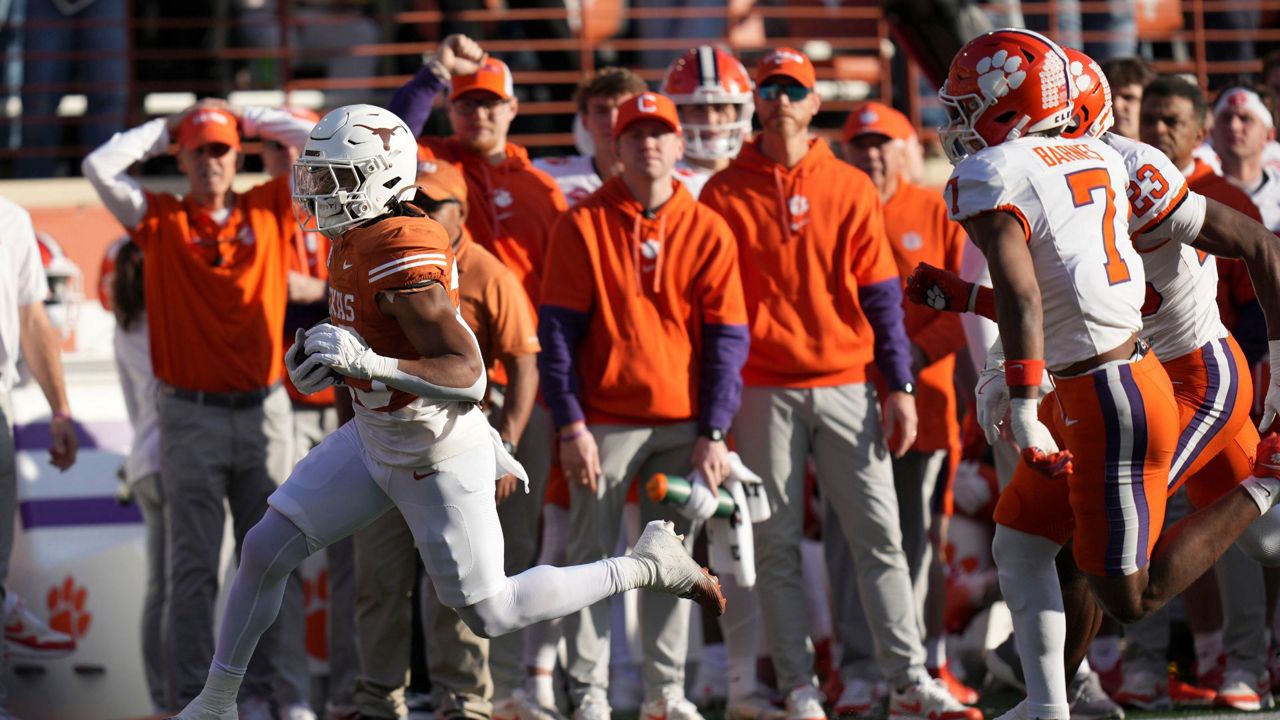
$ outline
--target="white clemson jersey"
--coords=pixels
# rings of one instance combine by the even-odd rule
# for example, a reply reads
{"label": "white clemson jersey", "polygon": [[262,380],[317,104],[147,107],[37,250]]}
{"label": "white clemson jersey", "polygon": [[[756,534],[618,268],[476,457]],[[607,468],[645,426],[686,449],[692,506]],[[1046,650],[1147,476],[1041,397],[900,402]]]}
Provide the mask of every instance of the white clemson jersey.
{"label": "white clemson jersey", "polygon": [[1050,369],[1059,369],[1117,348],[1141,329],[1145,278],[1142,265],[1128,235],[1130,209],[1126,194],[1129,176],[1122,158],[1107,145],[1093,138],[1067,139],[1029,136],[981,150],[964,159],[954,170],[945,188],[951,217],[960,222],[991,211],[1008,211],[1017,216],[1025,229],[1042,300],[1045,362]]}
{"label": "white clemson jersey", "polygon": [[695,199],[699,197],[701,190],[709,179],[714,175],[715,171],[689,163],[682,158],[676,164],[673,170],[674,177],[682,183]]}
{"label": "white clemson jersey", "polygon": [[[1129,173],[1128,197],[1131,207],[1130,230],[1135,247],[1142,259],[1146,277],[1146,297],[1143,307],[1143,334],[1159,358],[1171,360],[1197,350],[1206,343],[1226,336],[1227,332],[1220,320],[1216,298],[1218,283],[1217,265],[1214,258],[1189,246],[1195,237],[1173,237],[1174,224],[1164,222],[1176,211],[1203,214],[1204,206],[1196,198],[1187,203],[1189,191],[1185,178],[1162,151],[1148,145],[1109,132],[1102,139],[1123,158]],[[1195,227],[1203,223],[1202,215]]]}
{"label": "white clemson jersey", "polygon": [[570,207],[576,206],[601,187],[603,182],[596,170],[592,156],[569,156],[538,158],[533,161],[534,166],[550,175],[557,184]]}

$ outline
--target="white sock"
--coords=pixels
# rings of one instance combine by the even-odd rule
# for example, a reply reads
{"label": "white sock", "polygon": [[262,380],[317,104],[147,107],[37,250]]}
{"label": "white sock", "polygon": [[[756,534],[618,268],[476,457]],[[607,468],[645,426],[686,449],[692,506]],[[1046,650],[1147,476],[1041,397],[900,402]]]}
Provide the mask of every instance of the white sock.
{"label": "white sock", "polygon": [[727,659],[728,693],[727,701],[731,704],[748,700],[757,693],[757,657],[759,650],[760,628],[763,622],[757,594],[753,589],[743,588],[731,573],[726,573],[721,579],[721,586],[726,598],[726,611],[719,619]]}
{"label": "white sock", "polygon": [[1119,637],[1114,635],[1097,636],[1092,642],[1088,651],[1088,660],[1092,667],[1101,672],[1108,672],[1114,668],[1121,658],[1121,651]]}
{"label": "white sock", "polygon": [[1241,487],[1245,489],[1258,507],[1260,514],[1266,514],[1280,499],[1280,478],[1250,476],[1241,483]]}
{"label": "white sock", "polygon": [[215,716],[222,714],[229,709],[234,711],[239,689],[245,674],[245,668],[230,668],[214,660],[211,666],[203,689],[188,705],[182,714],[196,717]]}
{"label": "white sock", "polygon": [[503,587],[494,595],[469,606],[457,609],[464,621],[475,631],[489,637],[495,637],[527,627],[532,624],[564,616],[626,590],[652,584],[657,572],[654,562],[627,555],[566,567],[538,565],[507,579]]}
{"label": "white sock", "polygon": [[1223,638],[1221,629],[1212,632],[1202,633],[1195,633],[1193,637],[1196,655],[1196,670],[1198,676],[1210,673],[1215,669],[1223,652]]}
{"label": "white sock", "polygon": [[996,562],[1001,589],[1013,619],[1015,643],[1018,649],[1027,689],[1027,713],[1044,720],[1070,718],[1063,658],[1066,630],[1061,590],[1054,562],[1061,546],[1048,539],[997,525],[993,542],[993,555]]}
{"label": "white sock", "polygon": [[924,642],[925,658],[925,667],[931,670],[937,670],[946,664],[946,653],[945,636],[927,637]]}
{"label": "white sock", "polygon": [[545,673],[538,671],[529,676],[527,685],[536,703],[543,707],[555,707],[554,677],[552,673]]}

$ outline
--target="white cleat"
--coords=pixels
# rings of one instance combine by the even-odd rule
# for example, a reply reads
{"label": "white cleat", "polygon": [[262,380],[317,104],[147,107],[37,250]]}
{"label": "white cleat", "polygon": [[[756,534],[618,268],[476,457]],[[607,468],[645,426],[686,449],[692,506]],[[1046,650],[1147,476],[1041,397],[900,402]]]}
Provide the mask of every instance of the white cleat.
{"label": "white cleat", "polygon": [[611,720],[611,716],[612,710],[607,700],[602,697],[594,695],[588,694],[573,712],[573,720]]}
{"label": "white cleat", "polygon": [[726,601],[717,578],[693,559],[683,545],[681,537],[674,533],[674,524],[669,521],[655,520],[648,523],[632,551],[632,556],[652,562],[655,568],[655,580],[650,589],[665,592],[694,601],[719,615],[724,613]]}
{"label": "white cleat", "polygon": [[731,700],[726,707],[725,715],[728,720],[784,720],[786,712],[772,704],[765,698],[753,695],[741,700]]}

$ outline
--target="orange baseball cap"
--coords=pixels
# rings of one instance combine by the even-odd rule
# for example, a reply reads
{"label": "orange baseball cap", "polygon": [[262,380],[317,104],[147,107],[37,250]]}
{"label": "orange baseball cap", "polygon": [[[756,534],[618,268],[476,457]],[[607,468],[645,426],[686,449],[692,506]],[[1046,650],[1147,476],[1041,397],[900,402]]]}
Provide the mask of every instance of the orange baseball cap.
{"label": "orange baseball cap", "polygon": [[225,144],[238,151],[241,147],[237,118],[229,112],[216,108],[203,108],[190,113],[180,123],[177,134],[177,144],[184,149],[194,149],[210,143]]}
{"label": "orange baseball cap", "polygon": [[665,95],[651,92],[645,92],[628,99],[619,107],[618,113],[613,129],[613,138],[618,138],[626,128],[637,122],[648,120],[658,121],[664,124],[677,134],[681,133],[681,128],[676,107],[673,101]]}
{"label": "orange baseball cap", "polygon": [[512,98],[514,91],[512,75],[507,65],[502,61],[491,56],[487,56],[476,73],[454,77],[452,81],[452,88],[450,99],[455,100],[464,94],[475,91],[484,91],[496,95],[504,100]]}
{"label": "orange baseball cap", "polygon": [[867,134],[880,134],[896,140],[909,140],[916,135],[916,131],[906,116],[895,109],[882,103],[872,101],[859,104],[852,109],[841,131],[841,140],[846,143],[857,137]]}
{"label": "orange baseball cap", "polygon": [[762,85],[768,78],[775,76],[783,76],[792,78],[807,88],[813,88],[816,83],[816,72],[809,58],[801,51],[788,47],[782,47],[770,51],[757,65],[755,76],[756,86]]}
{"label": "orange baseball cap", "polygon": [[467,187],[465,178],[460,170],[453,164],[439,159],[419,160],[416,183],[430,199],[439,202],[452,199],[463,203],[467,203]]}

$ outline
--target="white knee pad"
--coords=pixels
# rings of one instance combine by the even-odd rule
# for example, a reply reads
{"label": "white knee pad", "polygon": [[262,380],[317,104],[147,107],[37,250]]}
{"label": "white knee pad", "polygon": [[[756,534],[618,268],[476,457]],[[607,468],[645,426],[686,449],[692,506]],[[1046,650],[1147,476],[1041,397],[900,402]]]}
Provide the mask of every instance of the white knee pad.
{"label": "white knee pad", "polygon": [[1273,567],[1280,566],[1280,507],[1275,507],[1253,522],[1238,538],[1236,544],[1244,553],[1264,566]]}

